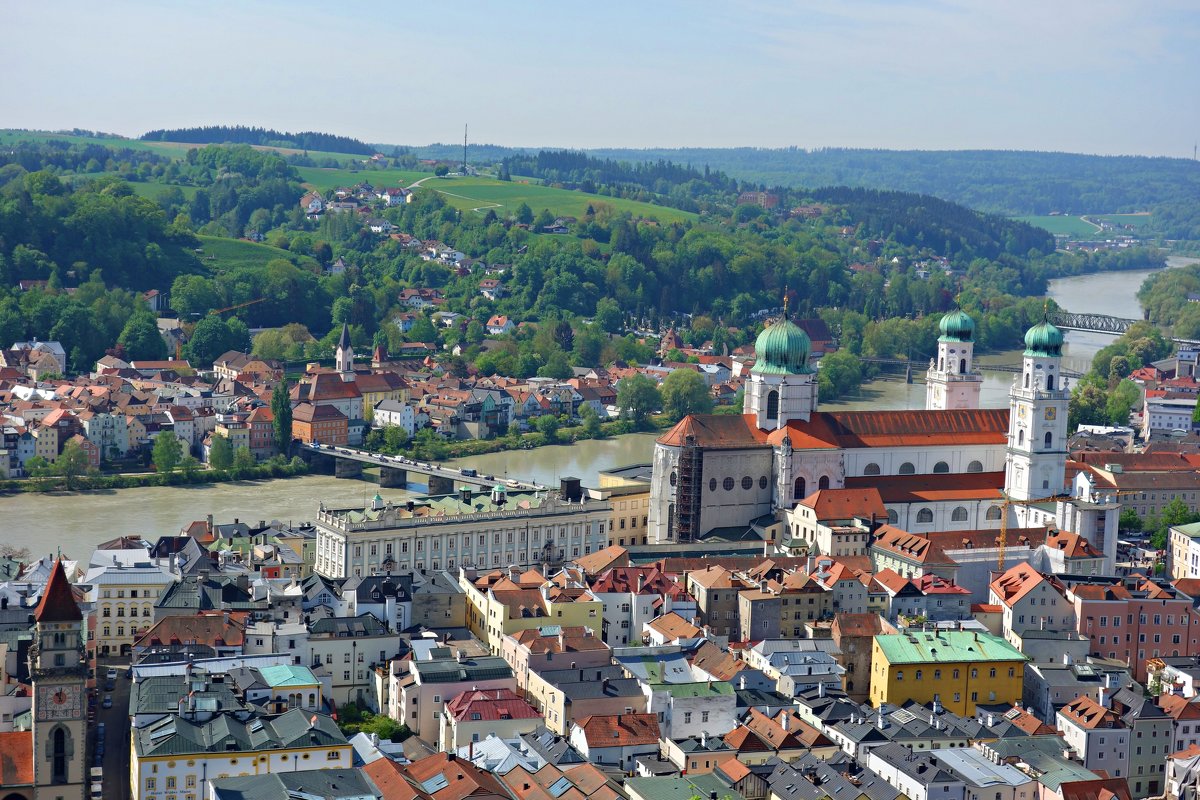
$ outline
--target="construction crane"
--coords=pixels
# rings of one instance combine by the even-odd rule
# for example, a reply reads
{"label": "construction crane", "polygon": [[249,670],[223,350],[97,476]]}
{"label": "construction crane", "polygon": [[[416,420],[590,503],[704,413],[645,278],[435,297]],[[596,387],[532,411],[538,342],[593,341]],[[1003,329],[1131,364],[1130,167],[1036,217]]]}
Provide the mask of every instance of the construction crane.
{"label": "construction crane", "polygon": [[229,311],[231,311],[259,303],[264,302],[267,298],[260,298],[249,301],[223,308],[210,310],[209,315],[217,315]]}
{"label": "construction crane", "polygon": [[[1015,505],[1027,506],[1050,502],[1055,502],[1074,499],[1069,495],[1063,494],[1053,496],[1023,500],[1018,500],[1007,497],[1001,502],[1001,524],[998,542],[998,572],[1004,572],[1005,552],[1007,544],[1008,520],[1008,511],[1010,506]],[[1096,493],[1108,496],[1119,497],[1123,495],[1138,494],[1138,491],[1128,490],[1101,490]]]}

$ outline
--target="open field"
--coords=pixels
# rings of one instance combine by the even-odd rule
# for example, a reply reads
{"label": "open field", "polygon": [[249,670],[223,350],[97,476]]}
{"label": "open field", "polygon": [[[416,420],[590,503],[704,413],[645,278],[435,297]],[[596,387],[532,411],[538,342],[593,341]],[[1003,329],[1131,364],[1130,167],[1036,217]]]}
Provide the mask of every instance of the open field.
{"label": "open field", "polygon": [[1149,225],[1151,220],[1151,213],[1136,213],[1134,214],[1118,214],[1088,215],[1089,218],[1098,221],[1102,221],[1115,226],[1131,226],[1136,230],[1140,229]]}
{"label": "open field", "polygon": [[432,173],[397,169],[338,169],[307,167],[297,167],[297,171],[306,185],[318,191],[323,192],[341,186],[352,186],[365,180],[374,186],[405,187],[422,178],[432,178]]}
{"label": "open field", "polygon": [[1042,228],[1056,235],[1062,235],[1072,237],[1090,236],[1099,232],[1099,227],[1090,223],[1079,217],[1061,215],[1057,216],[1047,215],[1022,216],[1017,219]]}
{"label": "open field", "polygon": [[677,209],[629,200],[589,194],[514,181],[504,182],[484,177],[463,177],[458,178],[433,179],[421,185],[426,188],[432,188],[442,193],[450,204],[463,210],[494,208],[498,215],[503,216],[516,210],[522,203],[526,203],[535,213],[544,208],[556,215],[582,216],[589,205],[608,204],[620,211],[627,211],[633,215],[657,219],[664,222],[697,220],[697,215]]}
{"label": "open field", "polygon": [[198,256],[206,267],[214,271],[244,268],[258,268],[275,259],[282,258],[303,267],[319,266],[315,260],[306,256],[297,256],[287,251],[264,244],[236,239],[199,235],[203,252]]}

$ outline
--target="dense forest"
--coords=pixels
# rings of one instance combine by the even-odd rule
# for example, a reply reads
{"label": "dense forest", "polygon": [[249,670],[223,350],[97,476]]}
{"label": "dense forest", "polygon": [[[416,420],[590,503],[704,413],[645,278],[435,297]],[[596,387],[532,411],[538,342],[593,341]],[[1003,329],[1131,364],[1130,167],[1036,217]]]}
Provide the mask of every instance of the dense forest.
{"label": "dense forest", "polygon": [[375,148],[355,138],[310,131],[291,133],[256,127],[232,126],[206,126],[189,128],[152,130],[139,137],[145,141],[162,141],[201,144],[239,144],[352,154],[371,155],[376,152]]}

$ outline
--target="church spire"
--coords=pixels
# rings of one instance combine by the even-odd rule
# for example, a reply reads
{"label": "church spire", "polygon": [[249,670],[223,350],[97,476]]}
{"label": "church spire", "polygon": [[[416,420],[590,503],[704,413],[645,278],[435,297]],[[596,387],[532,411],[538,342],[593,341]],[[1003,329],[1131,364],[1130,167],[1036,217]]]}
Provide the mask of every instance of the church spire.
{"label": "church spire", "polygon": [[62,560],[60,556],[56,560],[49,579],[38,606],[34,614],[37,623],[82,621],[82,615],[70,584],[62,565]]}

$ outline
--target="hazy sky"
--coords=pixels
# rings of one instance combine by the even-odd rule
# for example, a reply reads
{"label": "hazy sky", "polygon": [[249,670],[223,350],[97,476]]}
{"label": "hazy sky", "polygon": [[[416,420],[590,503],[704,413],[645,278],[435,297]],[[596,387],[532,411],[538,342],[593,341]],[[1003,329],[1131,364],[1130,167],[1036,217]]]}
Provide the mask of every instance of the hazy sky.
{"label": "hazy sky", "polygon": [[463,122],[470,122],[473,141],[512,145],[581,147],[756,146],[1028,149],[1189,156],[1200,135],[1200,10],[1198,0],[910,0],[825,0],[530,2],[288,0],[47,2],[5,1],[2,6],[4,75],[0,82],[0,127],[55,129],[77,127],[138,135],[149,129],[209,124],[242,124],[327,131],[375,142],[418,144],[461,139]]}

